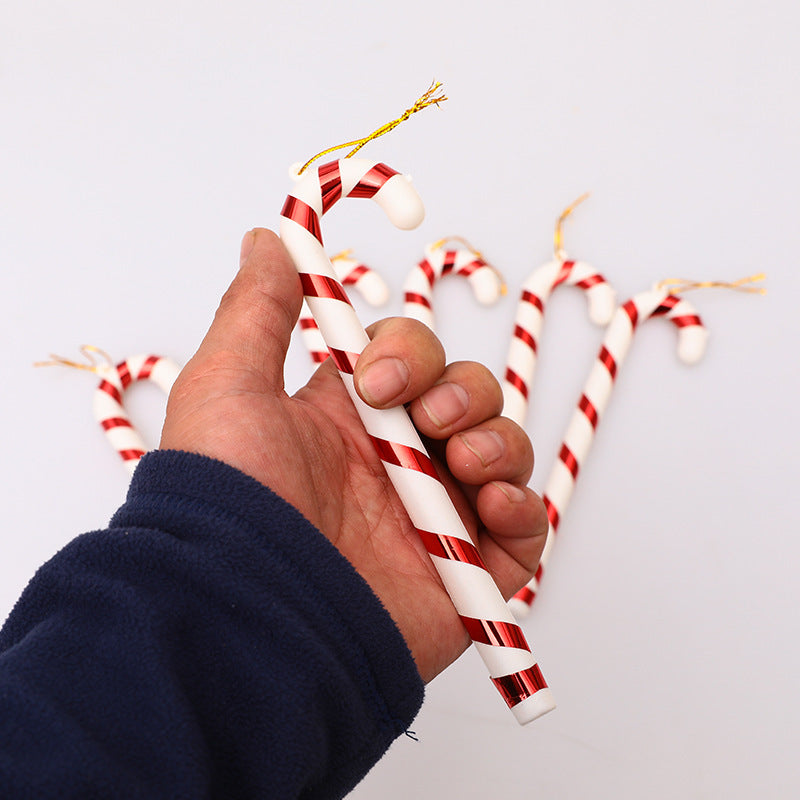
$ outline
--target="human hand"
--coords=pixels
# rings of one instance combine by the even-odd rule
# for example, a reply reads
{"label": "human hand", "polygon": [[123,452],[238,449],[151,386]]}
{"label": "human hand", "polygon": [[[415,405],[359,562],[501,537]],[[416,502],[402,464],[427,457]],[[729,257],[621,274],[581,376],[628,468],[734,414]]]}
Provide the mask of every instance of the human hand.
{"label": "human hand", "polygon": [[[291,334],[300,312],[302,292],[296,271],[278,236],[262,228],[244,235],[240,270],[223,299],[204,341],[175,383],[169,401],[160,447],[203,454],[226,462],[263,483],[294,506],[331,541],[367,581],[398,625],[426,683],[456,659],[470,640],[369,439],[331,359],[322,364],[304,387],[291,397],[284,392],[283,369]],[[464,523],[506,599],[528,582],[536,567],[547,535],[547,518],[542,501],[526,486],[534,463],[529,439],[518,425],[500,415],[503,394],[488,369],[470,361],[446,365],[443,348],[430,329],[413,320],[394,318],[381,321],[368,330],[372,339],[359,358],[353,377],[361,399],[378,408],[407,404],[414,423],[425,440]]]}

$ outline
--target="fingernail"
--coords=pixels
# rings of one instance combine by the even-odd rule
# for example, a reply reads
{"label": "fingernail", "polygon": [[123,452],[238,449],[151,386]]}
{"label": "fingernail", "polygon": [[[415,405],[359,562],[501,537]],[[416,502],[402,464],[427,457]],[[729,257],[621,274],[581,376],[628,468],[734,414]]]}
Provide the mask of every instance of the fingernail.
{"label": "fingernail", "polygon": [[433,387],[419,398],[424,409],[431,420],[439,428],[443,428],[455,422],[465,414],[469,405],[469,397],[466,391],[460,385],[451,383],[443,383]]}
{"label": "fingernail", "polygon": [[465,446],[479,458],[483,466],[485,467],[497,460],[502,456],[505,450],[504,442],[501,436],[494,431],[474,431],[467,434],[462,434],[460,437]]}
{"label": "fingernail", "polygon": [[383,358],[373,363],[366,369],[359,382],[359,388],[363,397],[373,406],[383,406],[399,395],[409,384],[409,371],[404,362],[396,358]]}
{"label": "fingernail", "polygon": [[526,500],[526,494],[522,489],[509,483],[496,481],[492,484],[504,493],[510,502],[515,503],[519,503]]}
{"label": "fingernail", "polygon": [[242,239],[240,249],[240,267],[244,264],[253,248],[255,241],[255,234],[253,230],[246,233]]}

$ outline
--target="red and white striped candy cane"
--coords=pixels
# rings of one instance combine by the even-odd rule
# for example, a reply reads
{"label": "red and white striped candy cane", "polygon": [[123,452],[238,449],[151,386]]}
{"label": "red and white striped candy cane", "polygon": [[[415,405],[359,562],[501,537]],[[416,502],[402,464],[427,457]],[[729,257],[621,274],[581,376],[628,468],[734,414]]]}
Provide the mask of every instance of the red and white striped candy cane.
{"label": "red and white striped candy cane", "polygon": [[123,396],[126,389],[135,381],[150,380],[168,395],[180,371],[178,364],[171,359],[155,355],[135,355],[116,365],[99,366],[94,370],[103,378],[94,393],[93,408],[95,417],[103,429],[111,445],[120,455],[128,471],[132,474],[140,459],[148,449],[139,433],[133,425],[124,407]]}
{"label": "red and white striped candy cane", "polygon": [[414,267],[409,274],[404,285],[404,315],[421,321],[434,331],[433,290],[436,281],[449,274],[459,275],[466,278],[470,284],[476,299],[483,305],[489,305],[497,301],[498,297],[505,291],[505,286],[498,272],[473,250],[468,248],[444,249],[438,242],[425,247],[425,258]]}
{"label": "red and white striped candy cane", "polygon": [[638,324],[652,317],[665,317],[678,328],[678,356],[684,363],[693,364],[700,360],[704,354],[708,334],[694,308],[687,300],[670,293],[666,287],[657,287],[651,290],[638,294],[617,309],[610,324],[577,406],[568,425],[558,457],[550,472],[543,495],[549,521],[548,539],[536,575],[509,603],[518,619],[527,614],[535,598],[541,578],[547,566],[560,522],[571,498],[580,468],[584,463],[593,441],[598,423],[607,406],[618,371],[630,348]]}
{"label": "red and white striped candy cane", "polygon": [[358,356],[369,341],[322,246],[320,218],[341,197],[373,198],[397,227],[405,229],[416,227],[425,215],[422,203],[408,179],[382,163],[353,158],[331,162],[300,176],[281,213],[280,234],[298,269],[307,301],[350,396],[404,506],[418,531],[446,588],[477,649],[487,665],[492,680],[520,724],[531,721],[554,707],[554,702],[522,632],[482,560],[451,501],[405,409],[375,410],[362,401],[355,390],[352,376]]}
{"label": "red and white striped candy cane", "polygon": [[553,290],[561,285],[571,285],[583,290],[588,300],[590,319],[598,325],[607,325],[613,316],[616,303],[614,290],[601,274],[584,262],[557,258],[534,271],[524,284],[517,310],[513,335],[510,343],[505,374],[502,384],[504,399],[504,414],[524,427],[538,354],[538,349],[546,304]]}
{"label": "red and white striped candy cane", "polygon": [[[389,298],[389,290],[387,284],[379,274],[367,266],[349,257],[349,251],[333,256],[331,261],[338,279],[343,286],[352,286],[357,289],[366,302],[375,307],[385,305]],[[310,310],[304,299],[298,323],[298,329],[314,363],[321,363],[329,357],[327,347]]]}

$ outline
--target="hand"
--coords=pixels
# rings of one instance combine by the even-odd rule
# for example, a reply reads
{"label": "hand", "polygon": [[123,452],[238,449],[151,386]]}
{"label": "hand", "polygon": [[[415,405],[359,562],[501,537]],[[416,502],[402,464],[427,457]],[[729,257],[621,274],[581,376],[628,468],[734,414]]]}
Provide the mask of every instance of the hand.
{"label": "hand", "polygon": [[[308,383],[291,398],[284,391],[283,368],[290,337],[300,311],[302,292],[295,268],[279,238],[267,230],[255,230],[243,238],[240,271],[223,298],[212,325],[198,351],[178,378],[169,400],[160,447],[199,453],[224,461],[260,481],[301,511],[347,558],[370,585],[398,625],[426,682],[430,680],[467,648],[469,638],[358,417],[330,358],[321,365]],[[530,580],[545,542],[548,521],[541,501],[526,485],[533,467],[533,452],[523,429],[501,415],[502,390],[486,368],[472,361],[445,365],[444,349],[431,331],[416,321],[396,317],[377,323],[369,331],[372,340],[359,358],[354,377],[361,398],[377,408],[408,404],[415,425],[424,438],[467,528],[506,598]]]}

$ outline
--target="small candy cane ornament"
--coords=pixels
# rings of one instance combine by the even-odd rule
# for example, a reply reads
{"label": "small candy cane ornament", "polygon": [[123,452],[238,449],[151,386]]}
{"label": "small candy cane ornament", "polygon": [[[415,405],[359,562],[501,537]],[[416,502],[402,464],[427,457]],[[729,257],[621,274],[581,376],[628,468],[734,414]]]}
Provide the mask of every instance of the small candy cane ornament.
{"label": "small candy cane ornament", "polygon": [[[331,262],[338,279],[343,286],[352,286],[357,289],[366,302],[375,307],[385,305],[389,298],[389,290],[387,284],[379,274],[360,262],[349,257],[351,250],[332,256]],[[329,357],[327,348],[312,314],[304,299],[298,322],[298,326],[303,340],[314,363],[321,363]]]}
{"label": "small candy cane ornament", "polygon": [[425,215],[421,201],[408,179],[385,165],[361,159],[347,158],[318,167],[303,175],[300,169],[298,179],[281,212],[280,234],[298,270],[307,301],[350,396],[394,486],[422,540],[497,689],[522,725],[553,709],[554,701],[524,636],[470,538],[441,481],[405,409],[376,410],[364,403],[356,393],[352,377],[357,358],[369,340],[322,246],[320,218],[341,197],[373,198],[397,227],[408,230],[417,226]]}
{"label": "small candy cane ornament", "polygon": [[467,279],[478,302],[484,305],[492,305],[506,290],[505,284],[497,271],[482,258],[481,254],[470,247],[455,249],[444,249],[443,245],[449,240],[442,240],[425,247],[425,257],[409,274],[404,285],[404,312],[405,316],[419,320],[434,331],[433,290],[436,281],[449,274],[459,275]]}
{"label": "small candy cane ornament", "polygon": [[516,313],[515,326],[508,353],[507,366],[502,384],[504,400],[504,415],[521,425],[525,425],[529,401],[537,360],[539,341],[543,325],[545,306],[553,290],[562,285],[572,285],[584,291],[588,300],[590,319],[596,324],[604,326],[611,320],[616,304],[615,292],[602,275],[587,263],[567,259],[562,246],[562,226],[564,221],[588,195],[584,195],[565,210],[557,220],[554,238],[554,259],[535,270],[524,284]]}
{"label": "small candy cane ornament", "polygon": [[140,434],[132,424],[123,404],[123,393],[134,381],[149,380],[155,384],[168,396],[180,370],[179,365],[170,358],[154,355],[135,355],[113,366],[102,368],[97,372],[103,377],[94,394],[93,409],[95,417],[103,429],[111,445],[119,454],[128,470],[132,475],[141,457],[148,450]]}
{"label": "small candy cane ornament", "polygon": [[593,442],[598,423],[607,406],[619,368],[627,355],[638,325],[647,318],[663,316],[678,328],[678,356],[684,363],[693,364],[699,361],[704,354],[708,334],[695,310],[689,302],[672,294],[664,285],[658,285],[654,289],[638,294],[617,309],[610,324],[577,406],[568,425],[558,457],[550,472],[542,497],[548,514],[549,527],[546,545],[534,578],[508,602],[518,620],[526,616],[535,598],[542,576],[546,569],[562,517],[571,498],[580,467],[584,462]]}

